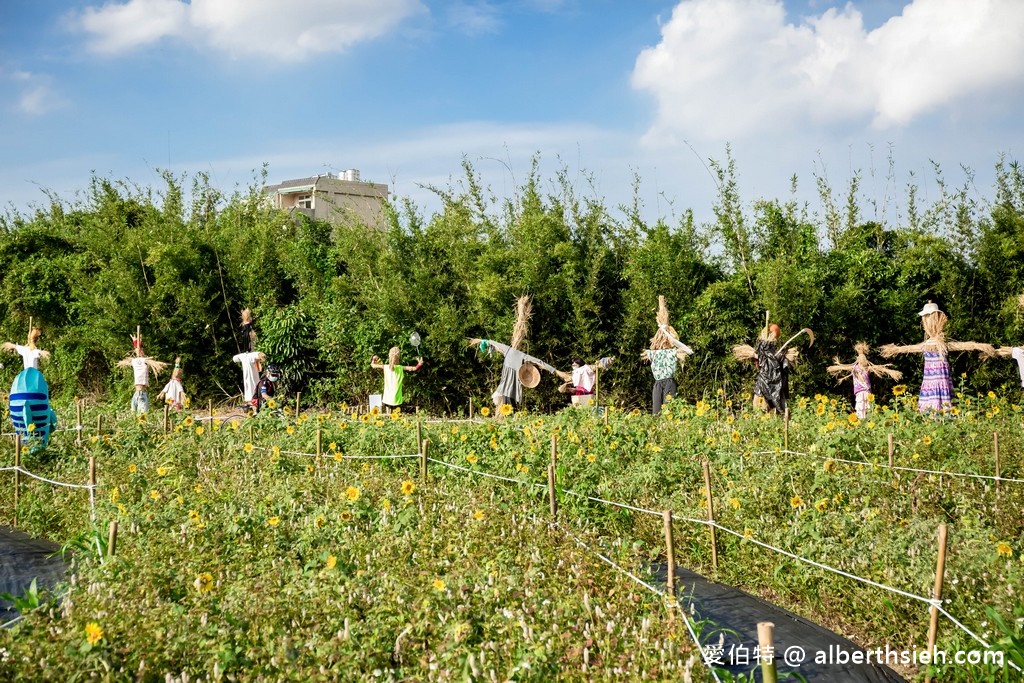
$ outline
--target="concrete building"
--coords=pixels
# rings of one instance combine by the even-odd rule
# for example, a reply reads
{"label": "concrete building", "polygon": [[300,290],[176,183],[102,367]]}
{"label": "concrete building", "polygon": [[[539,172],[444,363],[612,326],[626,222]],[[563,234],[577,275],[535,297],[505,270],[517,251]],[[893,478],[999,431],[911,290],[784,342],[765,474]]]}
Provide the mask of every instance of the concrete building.
{"label": "concrete building", "polygon": [[362,182],[358,170],[352,169],[334,175],[328,174],[286,181],[282,183],[265,187],[264,192],[273,207],[298,213],[336,225],[358,223],[377,228],[384,227],[383,205],[388,196],[388,186],[384,184]]}

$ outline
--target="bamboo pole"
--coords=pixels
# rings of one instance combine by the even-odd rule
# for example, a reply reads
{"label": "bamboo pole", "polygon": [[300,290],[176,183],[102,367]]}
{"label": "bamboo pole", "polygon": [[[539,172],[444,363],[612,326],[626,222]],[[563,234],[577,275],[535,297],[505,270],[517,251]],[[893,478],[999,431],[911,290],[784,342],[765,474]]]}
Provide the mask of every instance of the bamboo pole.
{"label": "bamboo pole", "polygon": [[107,557],[114,557],[116,552],[116,543],[118,528],[118,522],[114,520],[110,522],[108,536],[108,540]]}
{"label": "bamboo pole", "polygon": [[600,371],[599,367],[594,369],[595,374],[594,395],[594,408],[599,410],[599,383]]}
{"label": "bamboo pole", "polygon": [[777,683],[777,676],[776,661],[774,643],[774,623],[770,622],[758,622],[757,627],[759,654],[763,683]]}
{"label": "bamboo pole", "polygon": [[301,392],[296,392],[295,405],[295,416],[297,421],[301,413],[301,408],[300,404],[301,396]]}
{"label": "bamboo pole", "polygon": [[790,413],[788,405],[787,405],[784,411],[784,449],[789,451],[789,433]]}
{"label": "bamboo pole", "polygon": [[468,407],[468,417],[469,419],[473,419],[474,414],[473,401],[472,397],[469,398]]}
{"label": "bamboo pole", "polygon": [[214,412],[212,399],[208,399],[208,403],[209,423],[208,427],[209,433],[209,437],[212,438],[213,436],[213,428]]}
{"label": "bamboo pole", "polygon": [[102,437],[102,423],[103,421],[102,414],[97,415],[97,440],[100,440]]}
{"label": "bamboo pole", "polygon": [[76,399],[76,445],[80,447],[82,446],[82,433],[83,429],[82,422],[82,410],[81,399]]}
{"label": "bamboo pole", "polygon": [[421,483],[426,483],[427,479],[428,448],[430,442],[426,439],[422,441],[420,452],[420,469]]}
{"label": "bamboo pole", "polygon": [[422,423],[417,419],[416,426],[416,448],[418,453],[421,449],[422,439]]}
{"label": "bamboo pole", "polygon": [[1000,486],[1000,479],[1001,473],[1000,468],[999,434],[997,430],[993,434],[993,448],[995,463],[995,486],[997,494],[998,494]]}
{"label": "bamboo pole", "polygon": [[89,487],[95,487],[97,478],[96,475],[97,465],[96,461],[95,456],[90,456],[88,468],[89,472]]}
{"label": "bamboo pole", "polygon": [[887,437],[888,455],[889,467],[892,468],[894,467],[894,457],[895,447],[893,434],[889,433]]}
{"label": "bamboo pole", "polygon": [[163,408],[163,430],[165,433],[169,432],[169,406],[165,401]]}
{"label": "bamboo pole", "polygon": [[669,595],[674,598],[675,596],[675,564],[672,513],[669,509],[663,512],[664,529],[667,559],[667,579],[666,583]]}
{"label": "bamboo pole", "polygon": [[[934,600],[941,600],[947,541],[947,524],[941,523],[938,529],[938,552],[935,579],[932,596]],[[930,618],[927,647],[929,655],[934,657],[937,634],[939,611],[933,604],[930,608]]]}
{"label": "bamboo pole", "polygon": [[[714,523],[714,513],[711,487],[710,460],[704,459],[703,465],[708,521]],[[714,526],[709,525],[711,543],[712,563],[714,568],[717,569],[718,563],[716,537],[716,531]]]}
{"label": "bamboo pole", "polygon": [[[20,488],[20,469],[15,469],[14,474],[14,507],[13,526],[16,527],[18,522],[18,515],[17,517]],[[21,436],[16,433],[14,442],[15,452],[14,464],[15,468],[19,468],[21,464]]]}
{"label": "bamboo pole", "polygon": [[557,519],[557,513],[556,480],[555,466],[553,464],[549,464],[548,469],[548,487],[550,511],[552,519]]}
{"label": "bamboo pole", "polygon": [[316,464],[318,468],[321,466],[322,454],[322,429],[318,427],[316,434]]}

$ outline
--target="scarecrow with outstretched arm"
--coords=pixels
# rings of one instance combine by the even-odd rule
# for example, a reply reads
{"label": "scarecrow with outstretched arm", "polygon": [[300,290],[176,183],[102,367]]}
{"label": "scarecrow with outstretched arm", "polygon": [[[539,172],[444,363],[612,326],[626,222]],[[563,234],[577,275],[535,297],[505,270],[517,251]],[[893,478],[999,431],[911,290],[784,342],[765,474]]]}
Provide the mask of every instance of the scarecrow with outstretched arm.
{"label": "scarecrow with outstretched arm", "polygon": [[652,392],[652,414],[658,415],[664,402],[677,394],[677,387],[674,377],[675,372],[694,351],[679,340],[675,329],[669,325],[669,314],[664,296],[659,296],[659,304],[656,318],[659,329],[650,340],[650,347],[642,351],[640,355],[642,361],[650,362],[654,381]]}
{"label": "scarecrow with outstretched arm", "polygon": [[972,351],[981,352],[983,359],[995,355],[995,350],[991,345],[974,342],[959,342],[946,340],[944,330],[949,318],[930,300],[918,314],[926,336],[925,341],[919,344],[902,346],[894,344],[884,345],[881,349],[881,355],[885,358],[890,358],[898,354],[919,353],[924,356],[924,375],[918,400],[918,410],[922,413],[932,413],[945,411],[951,409],[953,391],[948,358],[948,351]]}
{"label": "scarecrow with outstretched arm", "polygon": [[33,368],[39,370],[39,360],[48,360],[50,357],[50,352],[37,348],[36,343],[42,332],[38,328],[30,327],[26,345],[21,345],[5,342],[0,347],[2,350],[14,353],[18,353],[22,358],[23,362],[23,369]]}
{"label": "scarecrow with outstretched arm", "polygon": [[498,352],[504,356],[501,378],[498,387],[491,396],[497,409],[506,404],[516,407],[520,405],[522,400],[524,383],[531,389],[539,383],[539,368],[556,375],[567,381],[571,379],[571,374],[557,370],[552,366],[520,350],[519,346],[526,338],[528,331],[528,323],[532,309],[530,297],[524,294],[517,301],[517,318],[513,330],[511,343],[507,345],[490,340],[475,338],[468,340],[468,344],[487,354]]}
{"label": "scarecrow with outstretched arm", "polygon": [[754,361],[757,369],[754,394],[755,401],[766,410],[773,410],[780,414],[785,412],[787,406],[789,390],[788,381],[789,373],[799,357],[799,350],[795,347],[786,348],[804,333],[809,337],[809,346],[814,344],[814,332],[809,328],[803,328],[783,344],[778,346],[781,331],[778,325],[769,322],[769,317],[766,311],[766,323],[760,334],[756,347],[745,345],[737,345],[733,347],[733,355],[739,361]]}
{"label": "scarecrow with outstretched arm", "polygon": [[852,378],[855,398],[855,411],[858,418],[865,419],[869,408],[869,395],[871,391],[871,375],[882,376],[899,381],[902,377],[902,372],[892,369],[891,364],[879,365],[870,363],[867,358],[870,348],[866,342],[858,342],[854,347],[858,357],[850,364],[841,364],[839,357],[834,357],[834,365],[829,366],[825,369],[829,374],[838,377],[837,381],[841,382],[848,378]]}
{"label": "scarecrow with outstretched arm", "polygon": [[150,371],[157,378],[168,364],[145,356],[142,343],[140,328],[135,336],[131,336],[135,354],[118,362],[118,367],[132,367],[135,389],[131,404],[132,411],[142,414],[148,412],[149,406],[148,388]]}

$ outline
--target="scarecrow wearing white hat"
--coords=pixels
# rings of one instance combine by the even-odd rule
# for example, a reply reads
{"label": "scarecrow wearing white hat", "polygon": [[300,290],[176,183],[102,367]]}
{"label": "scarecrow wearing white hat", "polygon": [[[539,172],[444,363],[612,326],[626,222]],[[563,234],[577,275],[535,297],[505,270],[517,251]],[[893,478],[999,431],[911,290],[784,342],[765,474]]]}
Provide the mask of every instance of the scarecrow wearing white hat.
{"label": "scarecrow wearing white hat", "polygon": [[483,352],[489,354],[497,352],[504,356],[501,378],[498,387],[491,396],[497,409],[506,403],[514,407],[521,404],[523,393],[523,387],[534,388],[540,383],[540,374],[538,368],[554,374],[567,381],[571,379],[571,374],[557,370],[552,366],[520,350],[519,346],[528,334],[528,322],[532,309],[530,297],[525,295],[517,299],[517,317],[510,344],[506,345],[491,340],[475,338],[468,340],[469,345],[479,348]]}
{"label": "scarecrow wearing white hat", "polygon": [[677,331],[669,324],[669,314],[664,296],[659,296],[659,303],[656,319],[659,328],[650,341],[650,347],[642,351],[640,355],[642,361],[650,362],[654,383],[652,389],[652,414],[658,415],[665,401],[677,394],[677,387],[674,377],[676,371],[685,361],[686,357],[695,353],[692,349],[678,339]]}
{"label": "scarecrow wearing white hat", "polygon": [[925,363],[923,378],[918,400],[918,410],[922,413],[942,412],[951,409],[953,391],[948,358],[948,351],[976,351],[981,353],[983,357],[992,357],[996,352],[992,345],[974,342],[963,342],[947,341],[944,331],[948,318],[935,303],[928,301],[919,314],[926,337],[925,341],[919,344],[901,346],[893,344],[884,345],[881,349],[881,355],[885,358],[890,358],[898,354],[917,353],[923,354]]}
{"label": "scarecrow wearing white hat", "polygon": [[135,390],[131,403],[132,411],[142,414],[148,412],[149,406],[148,386],[150,372],[155,378],[167,367],[167,363],[159,361],[145,356],[142,343],[141,331],[139,328],[136,335],[131,336],[135,354],[118,362],[117,367],[132,367]]}
{"label": "scarecrow wearing white hat", "polygon": [[902,377],[902,373],[893,369],[890,364],[880,365],[870,363],[867,358],[870,348],[866,342],[858,342],[854,347],[857,354],[856,359],[851,363],[842,365],[838,357],[834,357],[835,364],[827,367],[826,372],[837,377],[839,383],[848,378],[852,378],[855,401],[855,411],[858,418],[865,419],[869,409],[869,395],[871,391],[871,375],[882,376],[899,381]]}
{"label": "scarecrow wearing white hat", "polygon": [[23,362],[23,369],[33,368],[39,370],[39,360],[48,360],[50,357],[50,352],[37,348],[36,342],[41,335],[41,331],[37,328],[30,326],[30,330],[28,336],[26,345],[19,345],[8,342],[4,342],[0,347],[2,350],[14,353],[18,353],[22,358]]}
{"label": "scarecrow wearing white hat", "polygon": [[749,345],[737,345],[733,347],[733,355],[739,361],[754,361],[757,369],[754,393],[755,403],[764,409],[784,413],[787,407],[789,391],[789,374],[799,357],[799,350],[795,347],[786,348],[801,335],[806,334],[809,339],[809,346],[814,344],[814,332],[809,328],[803,328],[783,344],[778,346],[781,330],[777,324],[769,323],[769,317],[766,311],[766,323],[759,336],[756,348]]}

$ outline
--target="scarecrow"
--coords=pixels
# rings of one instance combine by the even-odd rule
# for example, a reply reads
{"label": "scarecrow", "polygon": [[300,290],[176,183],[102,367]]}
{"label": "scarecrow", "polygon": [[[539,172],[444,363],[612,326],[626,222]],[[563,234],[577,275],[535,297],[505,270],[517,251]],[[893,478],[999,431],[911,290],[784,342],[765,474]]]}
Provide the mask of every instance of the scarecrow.
{"label": "scarecrow", "polygon": [[659,303],[656,319],[659,329],[650,340],[650,347],[641,352],[640,359],[650,363],[654,381],[652,391],[652,414],[659,414],[663,403],[677,393],[677,387],[674,377],[677,367],[682,365],[688,355],[692,355],[694,351],[679,340],[675,329],[669,325],[669,314],[664,296],[659,296]]}
{"label": "scarecrow", "polygon": [[45,448],[51,435],[57,424],[57,415],[50,405],[47,382],[40,371],[34,367],[26,367],[16,377],[10,389],[9,406],[12,423],[17,434],[27,441]]}
{"label": "scarecrow", "polygon": [[132,411],[142,414],[148,412],[149,406],[148,388],[150,371],[157,378],[168,364],[145,356],[141,336],[141,328],[137,328],[137,335],[131,337],[134,349],[134,356],[130,356],[118,362],[117,367],[132,367],[135,389],[131,404]]}
{"label": "scarecrow", "polygon": [[588,404],[596,395],[598,372],[609,369],[615,363],[615,357],[603,357],[592,363],[586,363],[581,357],[575,357],[572,361],[572,370],[570,378],[559,387],[559,392],[571,395],[572,404]]}
{"label": "scarecrow", "polygon": [[517,316],[510,344],[506,345],[491,340],[475,338],[468,340],[469,345],[477,348],[488,355],[497,352],[504,356],[501,378],[498,386],[492,395],[493,402],[499,410],[507,403],[512,408],[521,404],[524,386],[528,388],[535,388],[540,382],[539,368],[556,375],[567,381],[571,379],[571,375],[557,370],[550,365],[521,351],[519,347],[528,334],[528,323],[532,308],[530,297],[525,295],[517,299]]}
{"label": "scarecrow", "polygon": [[175,358],[174,367],[171,378],[158,395],[158,399],[164,400],[172,407],[176,410],[182,410],[188,402],[181,381],[182,375],[180,356]]}
{"label": "scarecrow", "polygon": [[895,344],[884,345],[881,349],[881,355],[885,358],[890,358],[898,354],[919,353],[924,355],[924,373],[918,401],[918,410],[922,413],[932,413],[950,410],[953,390],[948,359],[948,351],[978,351],[985,358],[995,355],[995,350],[991,345],[982,343],[947,341],[944,331],[948,318],[935,303],[928,301],[919,313],[926,338],[921,344],[900,346]]}
{"label": "scarecrow", "polygon": [[856,359],[851,363],[842,365],[838,357],[834,357],[834,365],[828,366],[826,370],[829,374],[838,377],[837,381],[841,382],[848,378],[852,378],[855,401],[855,411],[858,418],[865,419],[869,408],[869,395],[871,391],[871,384],[870,375],[883,376],[898,381],[902,378],[902,373],[891,368],[891,364],[879,365],[870,363],[867,358],[870,348],[866,342],[858,342],[854,347],[857,355]]}
{"label": "scarecrow", "polygon": [[379,357],[375,355],[371,360],[371,368],[383,370],[384,378],[384,389],[381,402],[389,409],[397,408],[402,405],[403,401],[402,391],[405,372],[416,372],[423,366],[423,359],[418,357],[416,366],[403,366],[400,362],[401,354],[399,346],[394,346],[389,351],[387,364],[381,363]]}
{"label": "scarecrow", "polygon": [[30,326],[30,330],[28,336],[26,345],[19,345],[8,342],[3,343],[0,347],[2,350],[18,354],[22,357],[24,369],[33,368],[39,370],[39,359],[46,360],[50,359],[50,352],[37,348],[36,343],[41,334],[40,329]]}
{"label": "scarecrow", "polygon": [[796,347],[786,348],[802,334],[807,334],[810,347],[814,342],[814,332],[809,328],[803,328],[783,344],[778,346],[781,330],[777,324],[769,323],[769,316],[766,311],[765,325],[760,334],[756,347],[745,345],[737,345],[732,348],[735,359],[743,361],[754,361],[757,369],[754,392],[755,402],[764,409],[784,413],[787,407],[789,391],[789,374],[799,357],[799,351]]}
{"label": "scarecrow", "polygon": [[240,331],[241,335],[240,346],[240,353],[247,353],[255,351],[257,337],[254,328],[251,311],[248,307],[241,311],[241,321]]}
{"label": "scarecrow", "polygon": [[260,380],[260,376],[262,368],[262,363],[267,359],[263,353],[255,351],[250,351],[237,354],[232,357],[233,362],[240,364],[242,368],[243,384],[243,401],[246,406],[252,406],[256,405],[256,387]]}

